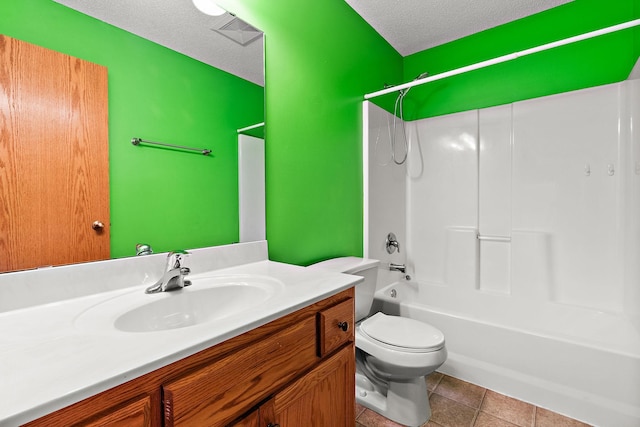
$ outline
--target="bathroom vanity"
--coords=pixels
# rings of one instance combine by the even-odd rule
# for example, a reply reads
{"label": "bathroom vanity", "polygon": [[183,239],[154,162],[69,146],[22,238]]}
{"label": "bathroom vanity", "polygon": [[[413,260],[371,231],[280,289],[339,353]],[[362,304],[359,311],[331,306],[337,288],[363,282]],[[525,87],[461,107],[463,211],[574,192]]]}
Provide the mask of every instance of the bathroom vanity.
{"label": "bathroom vanity", "polygon": [[[250,262],[222,268],[204,265],[212,260],[221,265],[230,264],[218,257],[198,252],[192,287],[160,295],[143,295],[144,286],[126,287],[37,306],[0,312],[0,328],[36,316],[49,319],[49,323],[33,322],[41,326],[32,338],[18,339],[16,334],[30,325],[21,325],[16,332],[0,338],[0,372],[7,378],[0,397],[9,405],[0,410],[0,425],[55,426],[92,426],[115,425],[138,426],[352,426],[354,421],[354,285],[360,280],[354,276],[309,271],[301,267],[254,259],[266,257],[266,241],[263,249],[252,245]],[[213,289],[222,289],[221,280],[228,286],[249,286],[252,280],[277,282],[278,286],[267,298],[240,315],[232,313],[214,320],[205,316],[185,327],[154,325],[155,331],[145,326],[132,330],[130,324],[117,322],[131,312],[130,302],[142,297],[155,298],[154,307],[163,307],[156,302],[189,297],[189,291],[201,301]],[[89,315],[97,310],[102,321],[98,322]],[[230,245],[235,252],[240,245]],[[16,359],[22,350],[23,359]]]}
{"label": "bathroom vanity", "polygon": [[[353,289],[342,292],[205,350],[32,422],[28,426],[110,425],[120,423],[128,425],[151,426],[169,426],[220,426],[233,425],[244,426],[278,424],[282,426],[310,425],[352,426],[354,421],[354,365],[353,328],[349,326],[345,332],[337,325],[343,321],[353,326]],[[317,424],[322,418],[327,422]]]}

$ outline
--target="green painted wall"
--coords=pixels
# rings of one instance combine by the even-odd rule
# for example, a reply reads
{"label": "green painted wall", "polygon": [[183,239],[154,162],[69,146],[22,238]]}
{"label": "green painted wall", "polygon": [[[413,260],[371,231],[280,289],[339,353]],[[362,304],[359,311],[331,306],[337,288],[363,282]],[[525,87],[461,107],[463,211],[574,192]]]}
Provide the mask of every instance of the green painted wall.
{"label": "green painted wall", "polygon": [[303,1],[297,0],[219,0],[220,4],[266,32],[266,112],[267,234],[271,259],[304,265],[338,255],[362,255],[362,128],[361,103],[363,94],[381,88],[385,82],[399,81],[402,76],[402,58],[342,0]]}
{"label": "green painted wall", "polygon": [[[360,255],[362,250],[361,103],[363,94],[381,89],[384,84],[405,81],[426,70],[432,74],[638,17],[637,0],[581,0],[403,59],[342,0],[307,2],[296,0],[220,0],[220,4],[266,32],[266,108],[267,232],[271,259],[301,264],[341,255]],[[106,65],[110,69],[111,153],[114,255],[126,255],[136,241],[161,239],[169,243],[162,250],[181,245],[182,235],[202,239],[190,246],[225,243],[237,239],[237,201],[235,135],[219,125],[216,116],[232,122],[240,106],[226,105],[223,110],[215,101],[226,86],[219,83],[225,74],[45,0],[11,0],[0,3],[0,32]],[[407,115],[413,118],[444,114],[617,81],[625,78],[638,55],[639,38],[636,30],[565,48],[414,89],[407,98]],[[155,149],[137,149],[128,143],[132,136],[171,141],[184,141],[186,133],[193,142],[211,140],[215,155],[212,159]],[[173,208],[180,203],[192,208],[185,217]],[[177,195],[174,203],[166,202],[168,195]],[[247,119],[230,127],[244,127]],[[391,98],[379,101],[388,106]]]}
{"label": "green painted wall", "polygon": [[[381,89],[386,82],[394,84],[410,80],[425,70],[433,74],[614,24],[638,17],[638,0],[581,0],[402,59],[382,40],[370,31],[358,16],[342,1],[302,2],[294,0],[219,0],[223,5],[266,30],[267,235],[272,259],[304,264],[338,255],[361,255],[362,235],[361,121],[360,106],[363,94]],[[635,30],[564,48],[413,89],[406,101],[407,118],[420,118],[495,105],[622,80],[627,76],[638,56],[638,34]],[[378,103],[391,110],[395,96],[379,98]]]}
{"label": "green painted wall", "polygon": [[[543,52],[498,65],[413,88],[405,99],[405,118],[410,120],[504,104],[516,101],[621,81],[627,78],[640,53],[640,29],[631,29]],[[409,81],[425,70],[433,75],[507,54],[640,18],[640,0],[574,0],[573,2],[406,57],[404,63],[404,81]]]}
{"label": "green painted wall", "polygon": [[[237,140],[236,129],[262,121],[264,116],[264,97],[263,88],[62,6],[50,0],[3,0],[0,4],[0,33],[81,58],[108,67],[109,83],[109,112],[112,257],[134,255],[137,242],[149,242],[157,252],[175,249],[224,244],[238,240]],[[191,153],[147,147],[134,147],[129,141],[135,136],[144,139],[212,149],[214,154],[209,157]]]}

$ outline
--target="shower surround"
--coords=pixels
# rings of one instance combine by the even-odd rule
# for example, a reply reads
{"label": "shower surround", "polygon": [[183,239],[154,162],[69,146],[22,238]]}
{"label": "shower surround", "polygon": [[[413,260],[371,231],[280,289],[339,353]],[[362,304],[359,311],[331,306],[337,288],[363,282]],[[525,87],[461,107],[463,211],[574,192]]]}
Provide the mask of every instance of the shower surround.
{"label": "shower surround", "polygon": [[[370,103],[364,102],[365,256],[382,260],[382,265],[406,262],[409,280],[398,273],[380,271],[378,302],[383,310],[427,321],[444,332],[450,357],[440,371],[595,425],[640,426],[640,181],[640,79],[626,82],[405,123],[410,146],[407,163],[399,166],[390,161],[389,113]],[[389,255],[385,249],[385,236],[390,232],[397,234],[401,251]],[[403,150],[401,134],[396,135],[396,150]]]}

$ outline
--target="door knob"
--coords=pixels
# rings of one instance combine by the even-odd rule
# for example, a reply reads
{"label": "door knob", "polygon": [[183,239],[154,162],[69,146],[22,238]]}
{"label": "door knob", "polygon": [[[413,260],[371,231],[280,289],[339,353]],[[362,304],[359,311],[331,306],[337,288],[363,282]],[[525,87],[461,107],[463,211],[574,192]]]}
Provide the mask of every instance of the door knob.
{"label": "door knob", "polygon": [[104,225],[101,221],[97,221],[97,220],[92,223],[92,229],[97,231],[99,232],[103,230],[104,229]]}

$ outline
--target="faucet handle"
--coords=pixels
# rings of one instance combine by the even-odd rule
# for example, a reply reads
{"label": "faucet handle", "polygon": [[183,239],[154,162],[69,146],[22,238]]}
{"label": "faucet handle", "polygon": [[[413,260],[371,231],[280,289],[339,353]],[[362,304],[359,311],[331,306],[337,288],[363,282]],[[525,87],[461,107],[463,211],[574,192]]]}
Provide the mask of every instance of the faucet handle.
{"label": "faucet handle", "polygon": [[148,255],[153,254],[153,250],[151,246],[151,245],[144,243],[139,243],[135,245],[136,252],[136,256]]}
{"label": "faucet handle", "polygon": [[391,254],[397,250],[399,254],[400,252],[400,246],[395,234],[393,232],[389,232],[387,236],[385,243],[387,253]]}
{"label": "faucet handle", "polygon": [[167,256],[167,269],[177,269],[181,268],[182,256],[187,256],[191,254],[185,250],[174,250],[169,252]]}
{"label": "faucet handle", "polygon": [[170,252],[169,251],[169,256],[174,255],[188,255],[190,254],[188,251],[180,249],[176,250],[174,250]]}

